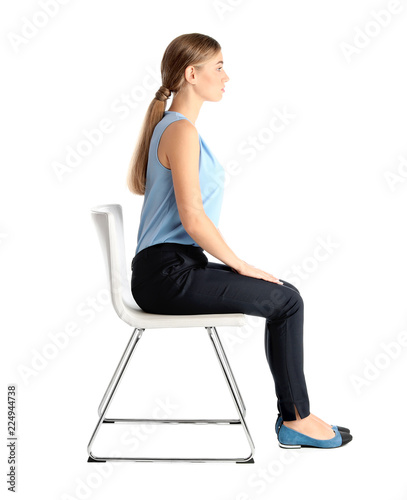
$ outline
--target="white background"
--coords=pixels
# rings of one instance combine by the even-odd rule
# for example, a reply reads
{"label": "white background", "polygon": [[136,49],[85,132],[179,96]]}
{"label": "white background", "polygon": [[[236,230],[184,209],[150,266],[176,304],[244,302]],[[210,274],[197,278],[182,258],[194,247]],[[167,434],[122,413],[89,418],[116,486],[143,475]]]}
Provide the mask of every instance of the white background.
{"label": "white background", "polygon": [[[397,341],[406,329],[406,252],[407,138],[406,7],[405,1],[231,1],[72,1],[59,4],[27,0],[1,5],[2,111],[0,246],[2,369],[2,493],[7,492],[6,403],[8,383],[18,386],[18,494],[23,499],[121,498],[241,500],[271,498],[341,499],[345,496],[402,500],[407,494],[405,476],[406,348]],[[279,448],[275,435],[276,401],[273,381],[264,353],[264,321],[251,316],[248,330],[218,328],[247,408],[247,422],[256,446],[255,464],[112,463],[109,467],[88,463],[86,448],[97,419],[97,407],[132,330],[120,320],[106,298],[107,285],[98,239],[89,214],[93,205],[119,202],[123,207],[128,267],[134,254],[142,197],[131,194],[125,184],[128,165],[147,107],[161,83],[159,74],[151,89],[144,84],[152,70],[157,74],[164,50],[175,36],[191,32],[206,33],[219,41],[230,80],[220,103],[204,102],[196,126],[225,168],[235,161],[240,167],[228,180],[219,228],[231,248],[243,259],[297,285],[305,301],[305,370],[312,412],[329,423],[350,427],[354,438],[348,446],[332,450],[303,449],[292,455]],[[158,398],[169,398],[178,408],[172,417],[233,418],[237,415],[204,328],[179,331],[145,331],[117,397],[117,407],[134,417],[150,417]],[[69,147],[74,148],[105,119],[111,119],[111,130],[69,171],[58,177],[53,165],[65,162]],[[129,452],[177,456],[177,447],[160,448],[176,425],[131,439]],[[210,453],[218,444],[216,431],[204,438],[187,428],[178,440],[196,450],[205,442]],[[294,118],[271,141],[265,130],[276,110],[285,110]],[[252,160],[243,151],[250,136],[264,141]],[[118,112],[117,103],[133,91],[138,97]],[[235,453],[247,457],[249,448],[243,437]],[[77,327],[76,335],[61,334],[71,322]],[[220,451],[226,457],[241,436]],[[330,251],[320,249],[321,241],[330,243]],[[114,439],[106,450],[116,449]]]}

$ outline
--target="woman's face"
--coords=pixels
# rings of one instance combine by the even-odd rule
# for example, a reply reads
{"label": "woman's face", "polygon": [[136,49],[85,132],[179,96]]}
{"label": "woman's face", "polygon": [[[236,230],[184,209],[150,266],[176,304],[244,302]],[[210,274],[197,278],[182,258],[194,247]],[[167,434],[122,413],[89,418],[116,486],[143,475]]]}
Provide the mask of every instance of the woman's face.
{"label": "woman's face", "polygon": [[197,68],[195,74],[196,79],[195,90],[204,101],[220,101],[223,95],[225,84],[229,79],[223,68],[223,58],[222,53],[220,50],[214,57],[203,65]]}

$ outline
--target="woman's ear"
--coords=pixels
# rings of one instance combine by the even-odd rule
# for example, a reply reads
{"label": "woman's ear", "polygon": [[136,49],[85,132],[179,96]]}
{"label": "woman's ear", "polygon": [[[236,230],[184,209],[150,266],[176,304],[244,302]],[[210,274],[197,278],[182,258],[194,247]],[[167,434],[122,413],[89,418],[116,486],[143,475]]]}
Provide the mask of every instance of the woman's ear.
{"label": "woman's ear", "polygon": [[189,66],[185,69],[184,76],[186,81],[192,84],[195,84],[196,82],[196,71],[194,67],[195,66]]}

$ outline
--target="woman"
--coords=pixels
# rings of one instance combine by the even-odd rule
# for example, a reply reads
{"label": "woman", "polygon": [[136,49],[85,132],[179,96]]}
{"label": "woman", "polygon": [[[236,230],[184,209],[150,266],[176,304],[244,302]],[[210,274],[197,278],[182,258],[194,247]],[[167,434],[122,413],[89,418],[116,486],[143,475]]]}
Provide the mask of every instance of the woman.
{"label": "woman", "polygon": [[[223,67],[223,57],[219,43],[209,36],[194,33],[177,36],[166,49],[161,63],[162,85],[149,106],[128,173],[127,184],[132,193],[144,195],[135,257],[132,262],[132,296],[145,312],[168,314],[244,313],[265,318],[265,347],[267,360],[274,379],[279,413],[276,424],[279,446],[284,447],[302,447],[331,448],[341,446],[352,439],[348,429],[329,425],[311,413],[303,368],[303,301],[299,292],[293,285],[249,264],[238,257],[226,243],[217,227],[223,195],[224,171],[196,129],[195,122],[204,101],[221,101],[228,77]],[[210,262],[204,254],[204,250],[223,263]],[[171,107],[166,112],[166,99],[174,93]]]}

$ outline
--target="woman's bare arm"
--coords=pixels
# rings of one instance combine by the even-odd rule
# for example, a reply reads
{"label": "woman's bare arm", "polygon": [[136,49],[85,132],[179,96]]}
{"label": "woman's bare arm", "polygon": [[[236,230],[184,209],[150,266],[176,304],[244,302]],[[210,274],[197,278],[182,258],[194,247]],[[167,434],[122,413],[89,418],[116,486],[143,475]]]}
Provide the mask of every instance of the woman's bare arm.
{"label": "woman's bare arm", "polygon": [[280,283],[274,276],[248,264],[237,256],[227,244],[216,227],[207,215],[204,210],[201,194],[199,178],[199,137],[196,128],[188,120],[179,120],[168,126],[163,135],[166,155],[171,169],[176,201],[181,222],[187,232],[196,243],[213,256],[232,268],[240,274]]}

